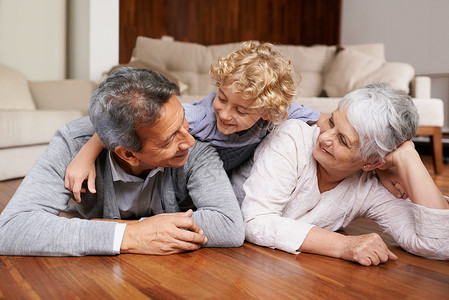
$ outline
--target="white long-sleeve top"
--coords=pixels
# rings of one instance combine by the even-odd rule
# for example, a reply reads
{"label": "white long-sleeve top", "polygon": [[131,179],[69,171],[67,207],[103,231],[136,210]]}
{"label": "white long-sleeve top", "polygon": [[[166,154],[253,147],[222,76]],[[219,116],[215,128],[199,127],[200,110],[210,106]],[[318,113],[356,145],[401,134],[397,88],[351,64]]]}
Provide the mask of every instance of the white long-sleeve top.
{"label": "white long-sleeve top", "polygon": [[417,255],[435,259],[449,259],[449,210],[432,209],[414,204],[410,200],[397,199],[382,185],[373,172],[360,171],[348,177],[332,190],[322,193],[318,190],[317,171],[317,163],[311,154],[319,133],[319,127],[310,126],[300,120],[288,120],[277,128],[259,145],[252,161],[233,174],[233,184],[239,200],[243,199],[242,210],[246,227],[246,239],[253,243],[298,254],[298,249],[313,226],[334,231],[346,226],[353,220],[360,217],[371,218],[404,249]]}

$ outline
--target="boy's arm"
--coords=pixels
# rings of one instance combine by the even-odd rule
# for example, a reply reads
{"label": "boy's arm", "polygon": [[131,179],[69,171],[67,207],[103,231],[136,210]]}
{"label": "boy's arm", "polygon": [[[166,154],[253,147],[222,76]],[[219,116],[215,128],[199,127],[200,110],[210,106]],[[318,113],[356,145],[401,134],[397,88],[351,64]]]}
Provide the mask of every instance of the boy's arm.
{"label": "boy's arm", "polygon": [[323,114],[305,105],[301,105],[296,103],[292,103],[290,107],[288,109],[288,119],[299,119],[309,124],[309,125],[316,124],[319,126],[322,122],[328,118],[328,114]]}
{"label": "boy's arm", "polygon": [[309,126],[310,125],[316,124],[318,127],[322,127],[320,126],[329,119],[329,114],[321,113],[320,114],[319,119],[317,121],[313,122],[308,122]]}
{"label": "boy's arm", "polygon": [[80,150],[65,170],[64,185],[68,190],[72,191],[76,202],[81,203],[81,198],[80,193],[84,193],[87,191],[82,186],[83,182],[87,179],[87,187],[91,193],[96,193],[95,186],[96,171],[95,170],[95,161],[97,157],[103,149],[103,146],[96,132],[91,138]]}

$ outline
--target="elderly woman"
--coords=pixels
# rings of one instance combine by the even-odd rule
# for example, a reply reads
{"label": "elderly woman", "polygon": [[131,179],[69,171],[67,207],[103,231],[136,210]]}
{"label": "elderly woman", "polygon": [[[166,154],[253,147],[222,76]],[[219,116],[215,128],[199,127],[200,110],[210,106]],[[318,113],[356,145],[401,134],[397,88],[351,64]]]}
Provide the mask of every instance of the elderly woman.
{"label": "elderly woman", "polygon": [[[410,97],[401,92],[392,89],[390,85],[379,83],[370,85],[347,94],[340,102],[338,108],[330,116],[326,124],[311,127],[302,121],[290,120],[281,125],[259,145],[252,162],[242,167],[233,177],[233,183],[239,198],[243,199],[242,210],[246,226],[246,240],[262,246],[280,249],[290,253],[309,252],[357,262],[363,265],[375,265],[397,258],[376,233],[357,236],[346,236],[334,231],[346,226],[354,219],[362,217],[372,219],[403,248],[414,254],[435,259],[449,259],[449,203],[435,185],[410,140],[414,136],[418,121],[418,114]],[[400,181],[409,195],[408,199],[395,198],[380,182],[372,170],[390,168],[397,170]]]}

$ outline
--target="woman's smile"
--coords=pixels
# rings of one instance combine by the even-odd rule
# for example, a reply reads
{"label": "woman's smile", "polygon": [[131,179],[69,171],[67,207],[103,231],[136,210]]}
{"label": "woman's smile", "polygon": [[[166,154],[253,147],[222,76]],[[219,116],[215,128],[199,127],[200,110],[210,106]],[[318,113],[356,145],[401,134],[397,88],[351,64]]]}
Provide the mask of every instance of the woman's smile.
{"label": "woman's smile", "polygon": [[319,143],[319,147],[321,151],[329,155],[334,156],[329,152],[323,147],[321,142],[317,142]]}

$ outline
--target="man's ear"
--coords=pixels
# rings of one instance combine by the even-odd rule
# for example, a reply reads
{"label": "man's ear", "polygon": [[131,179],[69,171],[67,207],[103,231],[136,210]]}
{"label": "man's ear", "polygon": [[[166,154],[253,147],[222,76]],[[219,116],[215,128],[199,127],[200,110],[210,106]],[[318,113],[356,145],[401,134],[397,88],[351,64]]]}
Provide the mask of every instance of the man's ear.
{"label": "man's ear", "polygon": [[375,163],[366,163],[362,168],[363,171],[371,171],[378,168],[381,168],[385,163],[384,161],[380,159]]}
{"label": "man's ear", "polygon": [[268,121],[268,115],[263,115],[261,118],[266,121],[267,119]]}
{"label": "man's ear", "polygon": [[116,146],[114,150],[116,155],[120,157],[119,158],[123,160],[132,166],[136,166],[139,165],[140,160],[134,155],[134,153],[126,149],[121,146]]}

